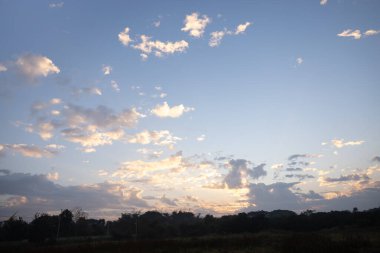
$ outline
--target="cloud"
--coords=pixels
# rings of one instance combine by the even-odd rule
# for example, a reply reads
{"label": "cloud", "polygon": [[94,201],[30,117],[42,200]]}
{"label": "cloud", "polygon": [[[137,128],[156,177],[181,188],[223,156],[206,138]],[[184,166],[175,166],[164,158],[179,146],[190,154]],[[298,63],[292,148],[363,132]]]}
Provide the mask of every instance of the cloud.
{"label": "cloud", "polygon": [[[19,198],[24,197],[28,200],[23,203],[19,203],[17,209],[20,216],[32,217],[37,212],[59,211],[60,208],[64,207],[69,209],[80,206],[93,217],[100,216],[104,216],[103,210],[107,209],[112,211],[112,215],[116,217],[126,210],[131,210],[131,208],[140,208],[138,209],[150,208],[147,202],[141,198],[142,191],[136,188],[130,188],[122,184],[106,182],[89,185],[85,185],[63,186],[55,183],[49,180],[47,175],[35,175],[23,173],[12,173],[7,175],[0,175],[0,195],[11,195]],[[0,213],[6,216],[14,213],[14,208],[9,207],[0,204]]]}
{"label": "cloud", "polygon": [[144,148],[140,148],[142,149],[138,149],[137,152],[148,156],[149,159],[156,159],[160,157],[163,153],[163,151],[156,151]]}
{"label": "cloud", "polygon": [[238,25],[235,31],[235,35],[237,35],[245,32],[245,30],[252,24],[249,22],[244,23],[246,24],[242,24]]}
{"label": "cloud", "polygon": [[212,47],[216,47],[220,45],[221,43],[221,41],[226,34],[226,32],[224,31],[215,31],[210,34],[211,36],[209,42],[209,46]]}
{"label": "cloud", "polygon": [[175,201],[176,200],[174,200],[167,198],[164,194],[160,199],[161,202],[167,205],[172,206],[177,206],[177,205]]}
{"label": "cloud", "polygon": [[286,210],[295,210],[302,209],[303,206],[300,198],[295,194],[290,189],[298,183],[287,183],[279,182],[268,185],[263,183],[251,184],[249,186],[249,193],[247,194],[248,200],[251,206],[246,209],[246,211],[253,210],[263,210],[270,211],[279,209]]}
{"label": "cloud", "polygon": [[160,57],[165,56],[163,55],[173,54],[177,52],[183,52],[188,48],[189,44],[184,40],[174,42],[166,41],[168,42],[163,42],[158,40],[154,41],[151,41],[151,37],[149,37],[145,35],[141,35],[140,38],[141,38],[141,42],[132,46],[134,48],[141,51],[141,55],[143,59],[147,59],[148,55],[152,53],[154,53],[155,56]]}
{"label": "cloud", "polygon": [[345,143],[344,139],[335,139],[331,140],[332,145],[336,147],[337,148],[342,148],[348,146],[353,146],[360,145],[364,143],[364,141],[346,141]]}
{"label": "cloud", "polygon": [[59,173],[57,172],[51,172],[47,174],[46,177],[48,180],[53,181],[57,181],[59,178]]}
{"label": "cloud", "polygon": [[50,100],[50,104],[55,105],[61,104],[62,102],[63,101],[59,98],[53,98]]}
{"label": "cloud", "polygon": [[112,89],[116,92],[120,92],[120,90],[119,86],[117,82],[113,80],[112,79],[110,84]]}
{"label": "cloud", "polygon": [[177,118],[183,115],[183,113],[188,112],[195,110],[195,109],[190,107],[186,107],[182,104],[176,106],[170,107],[167,102],[165,102],[161,105],[156,105],[156,107],[151,110],[151,113],[158,117],[164,118],[165,117]]}
{"label": "cloud", "polygon": [[203,34],[206,27],[211,21],[211,19],[205,15],[204,14],[201,18],[199,14],[194,12],[190,15],[187,15],[184,21],[184,27],[180,30],[185,32],[189,32],[189,35],[196,38],[200,38]]}
{"label": "cloud", "polygon": [[102,69],[103,74],[106,75],[110,75],[112,70],[112,67],[107,65],[104,65]]}
{"label": "cloud", "polygon": [[59,131],[63,137],[68,141],[79,144],[83,147],[89,148],[98,146],[111,144],[117,140],[121,140],[125,134],[124,129],[134,127],[143,115],[137,112],[135,108],[130,109],[126,109],[118,113],[116,113],[110,108],[101,105],[95,108],[87,108],[77,105],[69,104],[63,106],[58,115],[54,115],[54,119],[50,119],[46,117],[37,117],[35,124],[27,125],[26,130],[29,132],[37,132],[43,140],[47,140],[53,137],[56,131]]}
{"label": "cloud", "polygon": [[0,63],[0,72],[4,72],[8,70],[6,66],[5,65]]}
{"label": "cloud", "polygon": [[376,162],[380,163],[380,156],[375,156],[372,160],[372,162]]}
{"label": "cloud", "polygon": [[301,181],[302,181],[306,179],[310,179],[315,178],[313,175],[307,174],[301,174],[303,175],[297,174],[289,174],[284,176],[287,178],[296,178]]}
{"label": "cloud", "polygon": [[265,164],[261,164],[255,167],[251,168],[247,167],[252,163],[250,161],[243,159],[233,159],[228,162],[227,168],[231,170],[228,173],[225,177],[223,182],[227,187],[231,189],[242,188],[247,187],[249,181],[249,177],[253,179],[257,179],[260,177],[266,176],[267,172],[264,169]]}
{"label": "cloud", "polygon": [[167,158],[157,161],[150,161],[148,162],[140,160],[137,160],[125,162],[122,165],[114,174],[114,176],[119,176],[124,177],[128,175],[129,173],[134,172],[138,172],[143,174],[147,172],[156,171],[169,170],[178,169],[178,168],[183,166],[183,158],[181,153],[177,153]]}
{"label": "cloud", "polygon": [[64,2],[61,2],[57,3],[49,3],[49,8],[62,8],[64,6]]}
{"label": "cloud", "polygon": [[296,63],[299,65],[301,65],[303,62],[303,58],[299,57],[296,59]]}
{"label": "cloud", "polygon": [[100,88],[96,87],[84,87],[86,88],[81,88],[75,89],[74,94],[78,95],[83,94],[96,95],[101,96],[102,94],[102,90]]}
{"label": "cloud", "polygon": [[376,35],[380,33],[380,30],[376,30],[370,29],[371,30],[367,30],[364,34],[366,36],[372,36]]}
{"label": "cloud", "polygon": [[358,40],[359,39],[362,37],[360,30],[354,30],[348,29],[338,34],[337,35],[337,36],[342,37],[353,37],[353,38]]}
{"label": "cloud", "polygon": [[[75,143],[79,143],[81,146],[90,148],[98,146],[109,145],[113,143],[113,141],[120,140],[124,135],[124,130],[120,129],[99,132],[95,130],[83,131],[83,129],[77,128],[68,128],[70,129],[65,129],[61,131],[62,134],[66,140]],[[83,151],[87,153],[94,152],[94,149],[84,149]]]}
{"label": "cloud", "polygon": [[329,0],[320,0],[320,5],[326,5],[328,1]]}
{"label": "cloud", "polygon": [[126,27],[125,28],[122,32],[121,31],[118,35],[118,38],[121,43],[125,46],[127,46],[133,41],[130,37],[129,34],[130,28]]}
{"label": "cloud", "polygon": [[226,29],[226,28],[222,31],[217,31],[210,33],[210,37],[209,44],[210,47],[216,47],[220,45],[222,40],[224,36],[229,35],[236,35],[243,34],[249,25],[251,25],[251,23],[249,22],[244,23],[246,24],[241,24],[237,26],[234,32]]}
{"label": "cloud", "polygon": [[204,141],[206,139],[206,135],[203,134],[196,138],[197,141],[200,142]]}
{"label": "cloud", "polygon": [[43,148],[38,147],[34,145],[20,144],[2,144],[0,145],[1,149],[0,152],[6,153],[4,152],[8,151],[15,152],[21,154],[22,156],[35,158],[50,157],[57,155],[63,147],[63,146],[56,145],[52,144],[48,145]]}
{"label": "cloud", "polygon": [[36,78],[41,76],[46,77],[50,74],[56,74],[60,73],[60,69],[54,64],[52,60],[44,56],[38,55],[26,54],[26,55],[19,57],[16,61],[16,67],[20,70],[23,75],[32,79]]}
{"label": "cloud", "polygon": [[162,21],[158,20],[153,22],[153,26],[157,28],[160,26],[161,22]]}
{"label": "cloud", "polygon": [[367,181],[370,179],[367,174],[351,174],[347,175],[344,176],[342,174],[341,176],[337,178],[333,178],[329,177],[324,178],[324,181],[330,183],[340,182],[355,181]]}
{"label": "cloud", "polygon": [[130,143],[136,143],[145,145],[148,144],[152,144],[162,146],[168,146],[169,148],[173,148],[173,145],[177,143],[177,141],[181,141],[181,138],[172,135],[168,130],[156,131],[149,131],[145,130],[130,137],[128,141]]}
{"label": "cloud", "polygon": [[294,160],[301,158],[306,158],[310,156],[307,154],[295,154],[288,157],[288,159],[289,161]]}
{"label": "cloud", "polygon": [[259,166],[254,167],[250,170],[248,170],[248,174],[250,175],[252,179],[257,179],[261,177],[263,177],[267,175],[267,173],[264,169],[264,166],[267,164],[262,163],[264,164],[257,165]]}

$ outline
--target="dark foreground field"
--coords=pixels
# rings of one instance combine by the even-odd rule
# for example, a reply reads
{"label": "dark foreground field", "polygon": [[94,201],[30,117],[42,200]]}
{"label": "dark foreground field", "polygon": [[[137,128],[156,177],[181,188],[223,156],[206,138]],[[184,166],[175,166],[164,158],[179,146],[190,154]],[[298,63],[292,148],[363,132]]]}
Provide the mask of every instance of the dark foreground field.
{"label": "dark foreground field", "polygon": [[53,243],[35,244],[26,242],[4,243],[0,244],[0,252],[25,253],[39,252],[54,253],[68,252],[73,253],[103,253],[107,252],[140,253],[172,253],[176,252],[181,253],[212,253],[216,252],[235,253],[255,252],[260,253],[274,252],[293,253],[324,253],[335,252],[350,253],[356,252],[371,253],[380,252],[380,231],[376,230],[335,230],[330,230],[315,232],[305,232],[299,233],[276,231],[270,231],[253,234],[246,234],[222,236],[212,236],[189,238],[157,240],[127,240],[119,241],[103,239],[85,239],[73,241],[67,240]]}

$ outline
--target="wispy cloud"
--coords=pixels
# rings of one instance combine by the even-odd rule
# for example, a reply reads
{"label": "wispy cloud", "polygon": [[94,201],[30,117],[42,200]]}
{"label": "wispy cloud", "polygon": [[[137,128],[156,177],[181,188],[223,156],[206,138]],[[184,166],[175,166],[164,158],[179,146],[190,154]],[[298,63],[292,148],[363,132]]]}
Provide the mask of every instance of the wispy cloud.
{"label": "wispy cloud", "polygon": [[188,42],[184,40],[172,42],[168,41],[167,42],[163,42],[158,40],[152,41],[151,38],[146,35],[142,35],[140,36],[141,42],[138,44],[136,44],[132,46],[134,48],[141,51],[141,56],[143,60],[147,59],[149,54],[154,53],[155,56],[160,57],[165,56],[163,55],[173,54],[177,52],[184,52],[189,46]]}
{"label": "wispy cloud", "polygon": [[352,37],[357,40],[361,38],[362,36],[360,30],[357,29],[357,30],[348,29],[338,34],[337,35],[337,36],[342,37]]}
{"label": "wispy cloud", "polygon": [[212,47],[216,47],[220,45],[221,43],[221,41],[226,34],[226,32],[224,31],[217,31],[213,32],[209,35],[211,36],[209,42],[209,46]]}
{"label": "wispy cloud", "polygon": [[104,65],[102,68],[102,71],[104,75],[110,75],[112,70],[112,67],[108,65]]}
{"label": "wispy cloud", "polygon": [[297,65],[301,65],[303,62],[304,61],[302,57],[298,57],[296,60]]}
{"label": "wispy cloud", "polygon": [[220,45],[223,38],[227,35],[236,35],[243,34],[246,30],[252,23],[251,22],[247,22],[243,24],[240,24],[236,27],[234,31],[227,30],[226,27],[224,30],[220,31],[215,31],[211,33],[210,34],[209,46],[212,47],[216,47]]}
{"label": "wispy cloud", "polygon": [[134,143],[146,145],[148,144],[152,144],[162,146],[167,146],[172,149],[174,144],[175,144],[182,139],[180,138],[172,135],[168,130],[156,131],[149,131],[145,130],[130,137],[128,141],[130,143]]}
{"label": "wispy cloud", "polygon": [[187,15],[184,21],[184,27],[180,29],[185,32],[189,32],[189,35],[196,38],[200,38],[203,34],[207,25],[211,22],[211,20],[208,16],[204,15],[201,17],[199,13],[198,13],[193,12],[191,15]]}
{"label": "wispy cloud", "polygon": [[376,30],[370,29],[371,30],[367,30],[364,34],[366,36],[372,36],[376,35],[380,33],[380,30]]}
{"label": "wispy cloud", "polygon": [[359,141],[344,141],[344,139],[333,139],[332,141],[331,139],[331,143],[334,147],[338,148],[342,148],[348,146],[355,146],[360,145],[364,143],[365,142],[361,140]]}
{"label": "wispy cloud", "polygon": [[112,89],[116,92],[120,92],[120,90],[119,86],[117,82],[113,80],[112,79],[110,84]]}
{"label": "wispy cloud", "polygon": [[197,141],[200,142],[204,141],[206,139],[206,135],[203,134],[196,138]]}
{"label": "wispy cloud", "polygon": [[0,152],[5,153],[6,151],[15,152],[21,154],[22,156],[35,158],[50,157],[51,157],[58,154],[64,147],[60,145],[55,145],[51,144],[46,146],[43,148],[34,145],[20,144],[1,144],[0,147]]}
{"label": "wispy cloud", "polygon": [[194,108],[190,107],[186,107],[182,104],[176,106],[170,107],[167,102],[164,102],[161,106],[159,103],[156,107],[151,110],[151,113],[158,117],[164,118],[165,117],[177,118],[181,116],[186,112],[189,112],[195,110]]}
{"label": "wispy cloud", "polygon": [[0,72],[4,72],[8,70],[8,69],[4,64],[0,63]]}
{"label": "wispy cloud", "polygon": [[49,8],[62,8],[64,6],[64,2],[60,2],[56,3],[49,3]]}
{"label": "wispy cloud", "polygon": [[320,0],[320,5],[326,5],[328,1],[329,0]]}

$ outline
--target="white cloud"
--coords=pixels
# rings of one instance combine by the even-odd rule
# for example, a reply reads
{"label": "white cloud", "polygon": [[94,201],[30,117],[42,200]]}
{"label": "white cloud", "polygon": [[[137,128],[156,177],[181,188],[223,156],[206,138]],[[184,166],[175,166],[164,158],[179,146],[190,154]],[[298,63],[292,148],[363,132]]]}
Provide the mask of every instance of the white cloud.
{"label": "white cloud", "polygon": [[120,92],[120,90],[119,86],[117,82],[113,80],[112,79],[110,84],[112,88],[115,92]]}
{"label": "white cloud", "polygon": [[148,172],[160,171],[167,170],[177,170],[185,165],[183,163],[183,158],[181,152],[171,156],[167,158],[157,161],[145,162],[147,161],[137,160],[124,162],[121,166],[113,175],[115,177],[119,177],[123,178],[128,177],[136,178],[136,177],[144,175]]}
{"label": "white cloud", "polygon": [[203,134],[195,139],[200,142],[201,142],[205,140],[206,139],[206,135]]}
{"label": "white cloud", "polygon": [[157,104],[155,108],[151,110],[152,111],[150,112],[158,117],[166,117],[177,118],[181,116],[182,116],[182,114],[186,112],[193,111],[194,109],[195,108],[187,107],[186,107],[182,104],[176,106],[170,107],[167,102],[165,102],[161,105]]}
{"label": "white cloud", "polygon": [[8,70],[6,66],[0,63],[0,72],[4,72]]}
{"label": "white cloud", "polygon": [[198,38],[202,36],[206,27],[211,21],[211,19],[205,15],[201,16],[200,18],[198,13],[192,13],[191,15],[187,15],[184,21],[184,26],[181,30],[181,31],[188,32],[190,36]]}
{"label": "white cloud", "polygon": [[163,42],[158,40],[154,41],[151,41],[151,37],[149,37],[145,35],[141,35],[140,38],[141,38],[141,42],[132,46],[134,48],[141,51],[141,56],[143,60],[147,59],[148,55],[152,53],[153,52],[155,56],[160,57],[166,54],[173,54],[177,52],[183,52],[188,48],[189,44],[185,41],[183,40],[174,42],[166,41],[168,42]]}
{"label": "white cloud", "polygon": [[155,26],[157,28],[160,26],[161,22],[160,20],[153,22],[153,26]]}
{"label": "white cloud", "polygon": [[360,140],[362,141],[346,141],[345,143],[344,139],[335,139],[331,140],[332,145],[336,147],[337,148],[341,148],[347,146],[353,146],[360,145],[364,143],[364,141]]}
{"label": "white cloud", "polygon": [[226,34],[225,31],[215,31],[210,34],[211,36],[209,42],[209,46],[212,47],[216,47],[220,45],[222,39],[225,35]]}
{"label": "white cloud", "polygon": [[234,31],[227,30],[226,28],[222,31],[216,31],[211,33],[210,35],[209,46],[212,47],[216,47],[220,45],[221,44],[221,40],[227,35],[236,35],[243,34],[246,30],[252,23],[248,22],[246,22],[246,23],[238,25]]}
{"label": "white cloud", "polygon": [[118,38],[121,43],[125,46],[128,46],[130,42],[134,41],[130,38],[129,33],[130,29],[128,27],[124,27],[126,28],[121,32],[118,34]]}
{"label": "white cloud", "polygon": [[[121,129],[106,131],[100,131],[93,130],[87,129],[90,131],[83,131],[83,129],[77,128],[70,129],[63,129],[62,134],[65,138],[67,140],[74,143],[78,143],[84,147],[93,147],[98,146],[109,145],[113,143],[113,141],[121,139],[124,135],[124,131]],[[82,151],[87,153],[95,151],[92,149],[86,149]]]}
{"label": "white cloud", "polygon": [[55,105],[61,104],[62,102],[63,101],[59,98],[53,98],[50,100],[50,104]]}
{"label": "white cloud", "polygon": [[59,173],[57,172],[51,172],[46,175],[47,179],[53,181],[57,181],[59,178]]}
{"label": "white cloud", "polygon": [[236,29],[235,31],[235,35],[237,35],[245,32],[245,30],[252,24],[249,22],[247,22],[243,24],[239,24]]}
{"label": "white cloud", "polygon": [[130,143],[136,143],[145,145],[147,144],[151,144],[163,146],[167,146],[171,148],[172,148],[174,144],[175,144],[182,139],[180,138],[172,135],[168,130],[156,131],[149,131],[145,130],[130,137],[128,141]]}
{"label": "white cloud", "polygon": [[337,36],[342,37],[354,37],[354,39],[360,39],[362,35],[361,34],[360,30],[354,30],[348,29],[338,34],[337,35]]}
{"label": "white cloud", "polygon": [[299,57],[296,59],[297,64],[300,65],[303,63],[303,58]]}
{"label": "white cloud", "polygon": [[112,67],[110,66],[105,65],[104,67],[103,65],[102,71],[104,75],[110,75],[112,70]]}
{"label": "white cloud", "polygon": [[376,30],[370,29],[371,30],[367,30],[364,34],[366,36],[372,36],[376,35],[380,33],[380,30]]}
{"label": "white cloud", "polygon": [[28,54],[23,56],[22,56],[17,59],[16,64],[17,68],[26,76],[32,78],[34,78],[42,76],[46,77],[50,74],[57,74],[61,71],[60,70],[52,61],[52,60],[44,56]]}
{"label": "white cloud", "polygon": [[62,8],[64,6],[64,2],[61,2],[57,3],[49,3],[49,8]]}
{"label": "white cloud", "polygon": [[320,0],[320,5],[326,5],[328,1],[329,0]]}

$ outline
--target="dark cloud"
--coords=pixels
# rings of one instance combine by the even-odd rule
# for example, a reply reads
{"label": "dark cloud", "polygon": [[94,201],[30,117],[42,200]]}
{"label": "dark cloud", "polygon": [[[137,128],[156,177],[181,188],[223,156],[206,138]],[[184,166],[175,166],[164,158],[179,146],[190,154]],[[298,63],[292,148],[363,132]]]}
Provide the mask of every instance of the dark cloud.
{"label": "dark cloud", "polygon": [[295,174],[287,174],[289,175],[285,175],[285,177],[290,178],[296,178],[300,180],[315,178],[313,175],[307,174],[301,174],[303,175]]}
{"label": "dark cloud", "polygon": [[334,178],[328,177],[324,179],[327,182],[339,182],[356,181],[368,181],[370,178],[365,174],[351,174],[349,175],[344,175],[346,176],[341,175],[340,177],[336,178]]}
{"label": "dark cloud", "polygon": [[376,156],[371,160],[374,162],[376,162],[380,163],[380,156]]}
{"label": "dark cloud", "polygon": [[0,206],[0,216],[6,216],[18,211],[21,216],[31,217],[34,213],[39,212],[55,211],[64,208],[68,208],[81,207],[88,212],[93,214],[103,209],[115,210],[118,213],[131,207],[140,208],[149,208],[150,206],[140,197],[141,191],[134,189],[130,189],[123,185],[105,182],[87,186],[63,186],[48,180],[46,175],[35,175],[23,173],[9,173],[11,174],[0,175],[0,195],[9,195],[15,197],[22,197],[25,201],[16,206],[14,205],[10,206],[5,204]]}
{"label": "dark cloud", "polygon": [[307,154],[295,154],[288,157],[288,159],[289,161],[294,160],[301,158],[306,158],[310,156]]}
{"label": "dark cloud", "polygon": [[164,195],[160,198],[160,200],[161,202],[167,205],[172,206],[177,206],[176,201],[168,198]]}
{"label": "dark cloud", "polygon": [[249,178],[256,179],[267,175],[267,173],[264,169],[265,164],[261,164],[255,167],[251,168],[247,167],[252,163],[250,161],[243,159],[233,159],[229,161],[229,166],[230,170],[229,172],[225,177],[224,182],[228,187],[229,188],[241,188],[246,186]]}
{"label": "dark cloud", "polygon": [[249,170],[248,173],[251,177],[253,179],[258,179],[260,177],[266,176],[267,174],[268,173],[264,170],[264,166],[267,164],[262,163],[264,164],[261,164],[257,166],[252,168],[252,170]]}
{"label": "dark cloud", "polygon": [[312,190],[311,190],[307,193],[299,193],[299,195],[306,199],[315,200],[321,200],[325,198],[321,195]]}
{"label": "dark cloud", "polygon": [[11,173],[10,170],[4,169],[0,169],[0,173],[5,175],[9,175]]}
{"label": "dark cloud", "polygon": [[279,209],[284,209],[298,211],[309,209],[314,209],[320,211],[343,210],[352,210],[353,207],[357,207],[362,210],[379,207],[380,205],[380,181],[378,181],[373,183],[371,187],[365,188],[352,193],[346,196],[345,195],[331,199],[325,199],[323,196],[316,192],[312,191],[306,192],[308,193],[295,192],[294,186],[298,184],[297,182],[293,183],[284,183],[280,182],[268,185],[262,183],[254,184],[250,184],[248,196],[248,200],[252,207],[245,208],[241,210],[246,212],[256,210],[265,210],[269,211]]}
{"label": "dark cloud", "polygon": [[294,168],[292,167],[290,167],[285,170],[289,172],[294,171],[303,171],[303,169],[298,167]]}
{"label": "dark cloud", "polygon": [[302,209],[304,205],[302,203],[300,197],[294,193],[289,189],[299,183],[288,183],[278,182],[273,184],[267,185],[263,183],[253,184],[249,184],[249,192],[248,194],[249,202],[255,206],[246,209],[246,211],[253,210],[265,210],[269,211],[278,209],[297,210]]}

